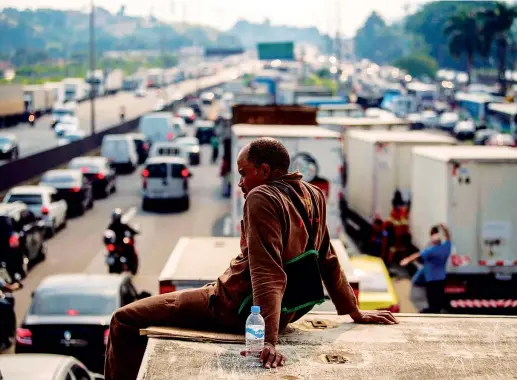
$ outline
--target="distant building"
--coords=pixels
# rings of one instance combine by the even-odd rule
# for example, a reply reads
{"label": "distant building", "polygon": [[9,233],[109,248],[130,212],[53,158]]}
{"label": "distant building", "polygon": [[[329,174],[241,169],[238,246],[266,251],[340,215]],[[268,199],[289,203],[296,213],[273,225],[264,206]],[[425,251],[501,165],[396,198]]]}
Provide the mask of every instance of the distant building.
{"label": "distant building", "polygon": [[9,62],[5,61],[0,61],[0,78],[10,81],[14,79],[16,75],[15,67]]}

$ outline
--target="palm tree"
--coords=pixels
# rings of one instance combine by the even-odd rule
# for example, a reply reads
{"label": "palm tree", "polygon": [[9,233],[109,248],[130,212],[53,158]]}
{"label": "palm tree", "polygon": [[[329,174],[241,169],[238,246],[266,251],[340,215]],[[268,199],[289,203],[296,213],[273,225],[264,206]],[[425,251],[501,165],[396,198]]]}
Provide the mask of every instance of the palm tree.
{"label": "palm tree", "polygon": [[509,6],[499,1],[493,9],[485,9],[480,12],[482,20],[482,25],[481,29],[483,54],[487,57],[494,43],[496,47],[496,55],[498,75],[498,81],[500,85],[500,91],[502,95],[506,95],[506,79],[505,75],[507,67],[507,55],[509,44],[509,34],[514,21],[517,17],[517,8]]}
{"label": "palm tree", "polygon": [[474,59],[476,54],[482,52],[482,45],[479,32],[479,26],[475,14],[462,11],[459,13],[450,17],[446,23],[444,29],[444,33],[448,38],[448,46],[450,54],[458,60],[464,54],[466,57],[466,65],[465,70],[468,75],[469,84],[471,79],[471,73]]}

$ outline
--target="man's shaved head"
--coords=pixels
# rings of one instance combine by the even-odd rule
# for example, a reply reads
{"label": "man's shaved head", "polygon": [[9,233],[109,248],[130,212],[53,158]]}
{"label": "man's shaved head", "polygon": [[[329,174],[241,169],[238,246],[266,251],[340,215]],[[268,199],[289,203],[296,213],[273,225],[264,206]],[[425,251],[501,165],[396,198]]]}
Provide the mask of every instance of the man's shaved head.
{"label": "man's shaved head", "polygon": [[262,164],[268,164],[272,171],[277,171],[284,174],[287,173],[290,165],[290,157],[288,152],[284,145],[277,140],[272,138],[262,137],[264,138],[259,138],[251,142],[248,147],[248,161],[258,167]]}

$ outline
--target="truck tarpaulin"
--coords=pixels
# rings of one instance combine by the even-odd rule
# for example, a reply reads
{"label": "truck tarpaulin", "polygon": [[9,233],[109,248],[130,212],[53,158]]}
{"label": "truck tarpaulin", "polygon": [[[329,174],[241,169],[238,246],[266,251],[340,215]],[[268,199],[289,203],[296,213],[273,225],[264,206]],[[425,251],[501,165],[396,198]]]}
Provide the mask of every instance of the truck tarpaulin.
{"label": "truck tarpaulin", "polygon": [[233,116],[232,119],[232,124],[250,124],[283,125],[318,125],[316,120],[317,112],[317,108],[313,107],[290,105],[270,105],[266,106],[254,105],[236,105],[232,107]]}

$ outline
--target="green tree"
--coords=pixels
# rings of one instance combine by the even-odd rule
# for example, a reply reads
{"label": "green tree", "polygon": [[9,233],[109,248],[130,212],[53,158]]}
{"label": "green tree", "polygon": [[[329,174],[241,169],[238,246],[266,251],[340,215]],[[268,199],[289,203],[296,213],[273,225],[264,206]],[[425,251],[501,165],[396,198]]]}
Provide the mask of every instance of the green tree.
{"label": "green tree", "polygon": [[403,57],[393,62],[393,66],[397,67],[408,72],[408,73],[414,77],[428,76],[434,78],[439,67],[436,60],[430,56],[426,55],[411,55],[409,56]]}
{"label": "green tree", "polygon": [[515,19],[517,16],[517,8],[499,2],[494,9],[488,9],[480,12],[483,22],[481,29],[482,34],[483,50],[484,54],[489,54],[493,44],[496,50],[495,54],[497,63],[498,77],[498,81],[500,85],[500,90],[502,95],[506,95],[506,79],[505,74],[507,67],[507,58],[508,48],[510,44],[510,32]]}
{"label": "green tree", "polygon": [[479,27],[475,13],[469,13],[462,11],[450,17],[446,23],[444,29],[444,33],[448,38],[448,48],[451,55],[457,59],[460,59],[462,55],[466,55],[466,65],[465,69],[470,79],[475,55],[483,52],[481,40],[479,32]]}

